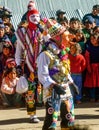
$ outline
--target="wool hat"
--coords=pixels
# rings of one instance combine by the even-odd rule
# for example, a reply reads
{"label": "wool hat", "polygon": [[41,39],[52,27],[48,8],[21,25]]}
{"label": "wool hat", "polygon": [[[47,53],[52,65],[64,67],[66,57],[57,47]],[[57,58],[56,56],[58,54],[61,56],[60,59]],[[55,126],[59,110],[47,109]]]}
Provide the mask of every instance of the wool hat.
{"label": "wool hat", "polygon": [[86,23],[90,23],[91,24],[95,22],[95,19],[91,16],[86,16],[86,17],[84,21],[84,25]]}
{"label": "wool hat", "polygon": [[58,23],[54,20],[50,19],[48,19],[46,24],[48,29],[48,33],[50,34],[51,38],[53,38],[63,33],[66,29],[65,27]]}
{"label": "wool hat", "polygon": [[6,61],[6,66],[8,66],[8,64],[13,64],[13,66],[16,66],[16,63],[14,58],[8,58]]}
{"label": "wool hat", "polygon": [[27,5],[28,10],[32,10],[36,8],[35,6],[35,2],[33,1],[29,1],[28,6]]}
{"label": "wool hat", "polygon": [[39,14],[39,11],[37,9],[33,9],[33,10],[28,11],[27,16],[29,20],[29,16],[33,14]]}
{"label": "wool hat", "polygon": [[3,48],[9,48],[11,51],[13,48],[13,46],[9,39],[7,39],[4,41]]}
{"label": "wool hat", "polygon": [[[40,21],[40,17],[39,12],[37,9],[33,9],[33,10],[28,11],[27,16],[28,23],[28,27],[32,30],[36,30],[37,29],[37,25]],[[31,17],[29,16],[34,15],[32,18],[31,20]]]}

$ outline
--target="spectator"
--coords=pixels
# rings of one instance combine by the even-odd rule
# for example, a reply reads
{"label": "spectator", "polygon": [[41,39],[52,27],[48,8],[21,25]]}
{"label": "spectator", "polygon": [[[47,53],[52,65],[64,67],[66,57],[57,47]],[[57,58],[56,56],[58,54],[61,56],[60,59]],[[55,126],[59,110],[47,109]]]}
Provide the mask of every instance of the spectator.
{"label": "spectator", "polygon": [[98,34],[99,34],[99,26],[95,26],[93,29],[93,33]]}
{"label": "spectator", "polygon": [[8,37],[12,44],[13,44],[14,50],[15,52],[16,44],[16,39],[17,41],[15,34],[11,29],[11,23],[5,23],[5,33]]}
{"label": "spectator", "polygon": [[82,51],[80,46],[79,43],[73,43],[70,47],[70,52],[69,56],[70,62],[70,69],[72,78],[75,83],[78,87],[79,91],[79,95],[75,96],[75,98],[74,99],[77,104],[80,104],[81,103],[82,95],[82,72],[85,70],[86,66],[86,61],[84,57],[81,53],[81,51]]}
{"label": "spectator", "polygon": [[72,17],[70,20],[69,24],[70,26],[68,30],[69,30],[70,34],[71,34],[75,35],[77,31],[79,28],[80,20],[76,17]]}
{"label": "spectator", "polygon": [[3,44],[5,40],[9,40],[7,35],[5,35],[5,27],[3,22],[0,18],[0,53],[2,53]]}
{"label": "spectator", "polygon": [[90,38],[90,42],[89,40],[87,48],[85,55],[86,60],[87,64],[87,68],[85,80],[84,85],[87,90],[88,94],[89,94],[89,98],[91,102],[98,101],[99,101],[99,33],[97,34],[92,34]]}
{"label": "spectator", "polygon": [[69,25],[68,20],[62,20],[61,19],[60,24],[66,28],[67,31],[69,29]]}
{"label": "spectator", "polygon": [[85,52],[85,47],[86,39],[82,31],[83,30],[78,30],[76,34],[75,35],[75,42],[79,43],[82,51],[83,56]]}
{"label": "spectator", "polygon": [[3,44],[3,49],[1,54],[0,52],[0,86],[1,88],[2,79],[4,72],[4,71],[6,67],[6,63],[7,59],[13,55],[12,50],[12,48],[13,50],[12,45],[10,41],[5,41]]}
{"label": "spectator", "polygon": [[99,25],[99,15],[98,17],[99,11],[99,5],[94,5],[91,13],[85,14],[85,16],[83,18],[82,22],[84,23],[86,19],[87,16],[91,16],[94,20],[95,18],[95,22],[98,27]]}
{"label": "spectator", "polygon": [[11,57],[7,59],[6,62],[6,68],[11,68],[16,67],[16,63],[14,58],[12,57]]}
{"label": "spectator", "polygon": [[9,23],[11,28],[11,31],[14,32],[15,30],[11,22],[12,13],[10,9],[6,7],[3,7],[2,10],[2,17],[1,17],[4,23],[4,24]]}
{"label": "spectator", "polygon": [[60,22],[65,21],[68,23],[68,21],[66,17],[64,15],[66,12],[60,9],[56,11],[56,14],[57,18],[56,19],[58,23],[62,23]]}
{"label": "spectator", "polygon": [[1,90],[4,102],[4,106],[6,104],[8,106],[16,106],[16,107],[21,104],[21,95],[17,94],[15,90],[16,90],[16,86],[18,79],[16,76],[16,69],[14,68],[8,68],[10,69],[7,68],[4,75],[1,86]]}
{"label": "spectator", "polygon": [[[13,47],[10,41],[5,41],[3,44],[3,49],[1,54],[0,55],[0,67],[1,65],[0,70],[3,70],[2,71],[2,73],[6,65],[6,60],[11,57],[13,56]],[[2,69],[1,69],[1,68],[2,68]]]}
{"label": "spectator", "polygon": [[89,40],[90,36],[93,32],[93,28],[96,26],[95,19],[91,16],[86,16],[86,18],[84,22],[84,28],[82,30],[84,34],[84,35],[86,38],[86,40]]}

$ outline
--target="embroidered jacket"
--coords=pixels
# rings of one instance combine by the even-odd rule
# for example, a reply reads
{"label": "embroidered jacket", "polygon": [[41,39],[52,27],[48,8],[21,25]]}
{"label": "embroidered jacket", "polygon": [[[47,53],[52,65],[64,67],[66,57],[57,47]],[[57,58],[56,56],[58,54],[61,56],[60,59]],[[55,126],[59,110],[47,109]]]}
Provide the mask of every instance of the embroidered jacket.
{"label": "embroidered jacket", "polygon": [[47,98],[51,97],[51,94],[52,90],[50,89],[50,85],[53,83],[57,82],[59,84],[63,87],[65,86],[66,88],[66,93],[65,95],[61,95],[62,99],[67,98],[71,96],[71,94],[68,84],[68,79],[72,81],[72,80],[69,73],[69,61],[67,60],[68,61],[64,60],[61,60],[59,56],[58,55],[61,50],[52,42],[50,43],[46,51],[42,52],[39,56],[37,60],[38,73],[38,77],[39,81],[43,84],[44,91],[43,92],[43,98],[45,102]]}

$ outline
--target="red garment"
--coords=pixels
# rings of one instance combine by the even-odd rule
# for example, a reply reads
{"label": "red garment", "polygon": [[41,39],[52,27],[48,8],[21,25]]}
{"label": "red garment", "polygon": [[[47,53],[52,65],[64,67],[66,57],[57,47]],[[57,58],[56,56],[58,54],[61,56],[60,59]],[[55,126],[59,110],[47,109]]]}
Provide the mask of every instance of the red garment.
{"label": "red garment", "polygon": [[86,87],[92,88],[93,86],[93,88],[98,87],[99,87],[99,63],[94,63],[90,65],[91,67],[91,72],[87,71],[86,74],[84,85]]}
{"label": "red garment", "polygon": [[99,87],[99,63],[90,63],[90,53],[87,51],[86,50],[85,56],[87,64],[87,68],[85,80],[84,85],[86,87],[92,88],[93,86],[93,88],[98,87]]}
{"label": "red garment", "polygon": [[71,73],[79,74],[83,72],[85,70],[86,66],[86,61],[83,55],[79,54],[75,56],[74,56],[70,54],[69,53],[70,65],[70,69]]}

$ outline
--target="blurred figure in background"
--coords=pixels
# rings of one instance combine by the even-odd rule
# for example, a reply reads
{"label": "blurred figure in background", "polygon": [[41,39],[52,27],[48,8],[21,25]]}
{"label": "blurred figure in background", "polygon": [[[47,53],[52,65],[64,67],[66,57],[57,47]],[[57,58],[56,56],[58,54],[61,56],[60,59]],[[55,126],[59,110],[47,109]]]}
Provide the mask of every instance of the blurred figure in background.
{"label": "blurred figure in background", "polygon": [[82,22],[84,23],[86,19],[87,16],[91,16],[94,20],[95,18],[95,22],[98,27],[99,25],[99,5],[97,4],[98,5],[94,5],[92,9],[92,12],[84,15]]}
{"label": "blurred figure in background", "polygon": [[68,19],[66,18],[67,17],[63,15],[66,13],[66,12],[60,9],[56,11],[56,15],[58,17],[56,19],[58,23],[61,23],[63,21],[68,21]]}

